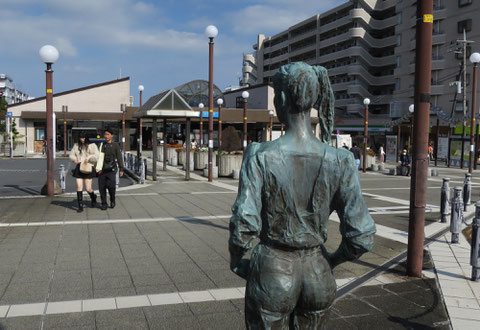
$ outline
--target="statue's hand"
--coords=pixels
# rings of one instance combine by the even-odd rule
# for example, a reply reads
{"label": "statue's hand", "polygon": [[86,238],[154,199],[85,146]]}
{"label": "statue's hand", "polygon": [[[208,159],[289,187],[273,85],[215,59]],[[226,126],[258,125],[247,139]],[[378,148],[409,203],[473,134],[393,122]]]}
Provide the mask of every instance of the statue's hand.
{"label": "statue's hand", "polygon": [[247,279],[249,271],[250,262],[251,261],[247,259],[243,259],[241,256],[237,256],[231,255],[230,267],[233,272],[239,276],[244,279]]}

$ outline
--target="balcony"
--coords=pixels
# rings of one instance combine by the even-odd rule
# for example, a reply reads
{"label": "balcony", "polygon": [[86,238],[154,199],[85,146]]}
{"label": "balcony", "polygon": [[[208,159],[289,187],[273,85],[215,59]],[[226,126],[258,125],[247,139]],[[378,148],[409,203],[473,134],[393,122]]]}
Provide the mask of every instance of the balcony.
{"label": "balcony", "polygon": [[256,63],[256,58],[251,54],[244,54],[244,61],[248,61],[254,64]]}
{"label": "balcony", "polygon": [[315,28],[308,30],[305,31],[290,38],[289,40],[290,44],[310,37],[316,35],[317,31],[317,30],[316,26]]}
{"label": "balcony", "polygon": [[305,53],[314,50],[316,50],[316,43],[310,43],[312,44],[305,45],[295,49],[295,50],[290,52],[289,54],[289,58]]}
{"label": "balcony", "polygon": [[379,20],[373,19],[370,15],[365,9],[361,8],[356,8],[351,11],[351,17],[354,18],[363,20],[368,26],[374,29],[383,29],[394,26],[397,24],[397,17],[393,16],[387,19],[383,20]]}

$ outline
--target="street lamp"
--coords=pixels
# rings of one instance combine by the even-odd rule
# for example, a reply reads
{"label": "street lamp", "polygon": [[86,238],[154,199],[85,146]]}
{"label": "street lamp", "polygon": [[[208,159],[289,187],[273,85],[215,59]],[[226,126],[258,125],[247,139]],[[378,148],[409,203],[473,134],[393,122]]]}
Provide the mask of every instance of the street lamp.
{"label": "street lamp", "polygon": [[40,49],[39,54],[41,59],[46,65],[46,119],[47,141],[47,196],[54,196],[54,170],[53,129],[53,79],[53,75],[52,64],[58,60],[59,56],[58,50],[54,46],[46,45]]}
{"label": "street lamp", "polygon": [[247,146],[247,112],[248,104],[249,92],[247,91],[243,91],[242,94],[242,96],[244,100],[244,110],[243,115],[244,131],[243,148],[244,152]]}
{"label": "street lamp", "polygon": [[365,106],[364,126],[364,144],[363,163],[363,170],[364,174],[366,171],[366,167],[367,161],[366,163],[367,156],[367,152],[368,132],[368,107],[370,103],[370,99],[369,98],[365,98],[363,101],[363,103]]}
{"label": "street lamp", "polygon": [[273,125],[273,119],[274,111],[272,110],[269,111],[270,119],[270,134],[269,132],[270,141],[272,141],[272,137]]}
{"label": "street lamp", "polygon": [[471,54],[470,58],[470,62],[472,62],[474,67],[473,68],[473,75],[472,98],[471,118],[470,141],[469,173],[472,173],[473,169],[474,162],[476,162],[475,156],[475,152],[476,146],[474,139],[474,131],[476,126],[475,124],[476,106],[477,99],[476,101],[477,91],[477,85],[478,65],[480,61],[480,53],[476,52]]}
{"label": "street lamp", "polygon": [[[137,125],[139,134],[138,137],[137,156],[137,157],[140,162],[141,157],[143,142],[143,137],[142,133],[143,127],[143,123],[142,118],[138,118],[138,120]],[[144,88],[143,84],[138,86],[139,96],[139,108],[141,108],[143,104],[143,92]]]}
{"label": "street lamp", "polygon": [[126,104],[121,104],[122,118],[122,149],[125,153],[125,147],[126,137],[125,139],[126,133],[125,125],[126,115]]}
{"label": "street lamp", "polygon": [[213,179],[212,171],[213,169],[213,113],[213,64],[214,44],[213,40],[218,34],[218,29],[212,25],[208,25],[205,30],[205,34],[209,40],[209,113],[208,136],[208,180],[210,183]]}
{"label": "street lamp", "polygon": [[68,142],[67,135],[67,128],[66,123],[67,125],[66,116],[66,115],[68,111],[68,106],[64,105],[62,105],[63,120],[64,128],[64,142],[63,140],[64,148],[64,157],[66,157],[67,145],[67,140]]}
{"label": "street lamp", "polygon": [[217,98],[218,112],[218,142],[220,148],[222,141],[222,111],[223,99],[219,98],[218,100]]}
{"label": "street lamp", "polygon": [[197,106],[200,108],[200,146],[204,145],[203,144],[203,111],[204,105],[205,104],[201,103]]}
{"label": "street lamp", "polygon": [[[411,145],[411,141],[413,137],[413,118],[411,118],[410,121],[410,134],[408,138],[408,149],[410,150]],[[408,110],[411,116],[412,115],[413,115],[415,108],[414,104],[410,104]]]}

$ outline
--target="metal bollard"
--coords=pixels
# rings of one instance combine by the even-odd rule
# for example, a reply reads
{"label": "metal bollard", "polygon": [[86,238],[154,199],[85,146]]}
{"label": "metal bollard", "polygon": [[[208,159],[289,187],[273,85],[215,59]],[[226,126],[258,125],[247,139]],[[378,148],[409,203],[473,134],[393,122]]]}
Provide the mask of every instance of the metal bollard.
{"label": "metal bollard", "polygon": [[472,267],[472,272],[471,281],[480,281],[480,229],[479,231],[480,223],[480,203],[475,204],[475,216],[473,220],[472,227],[471,242],[471,246],[470,263]]}
{"label": "metal bollard", "polygon": [[452,202],[451,214],[450,231],[452,234],[451,243],[458,243],[459,239],[459,234],[461,230],[463,219],[463,205],[461,194],[462,196],[462,188],[457,186],[454,190],[454,196]]}
{"label": "metal bollard", "polygon": [[141,184],[144,184],[145,182],[146,163],[145,161],[145,164],[142,160],[140,170],[140,180]]}
{"label": "metal bollard", "polygon": [[66,175],[65,167],[62,163],[62,165],[60,165],[60,171],[59,176],[60,176],[59,180],[62,193],[65,193],[66,187],[66,181],[65,183]]}
{"label": "metal bollard", "polygon": [[464,211],[467,211],[467,208],[470,204],[471,206],[471,175],[470,173],[466,173],[465,175],[465,179],[463,189],[463,195]]}
{"label": "metal bollard", "polygon": [[440,206],[441,212],[441,222],[443,223],[447,223],[447,219],[450,214],[451,209],[450,202],[450,188],[449,183],[450,179],[448,178],[443,178],[443,182],[441,190],[441,202]]}

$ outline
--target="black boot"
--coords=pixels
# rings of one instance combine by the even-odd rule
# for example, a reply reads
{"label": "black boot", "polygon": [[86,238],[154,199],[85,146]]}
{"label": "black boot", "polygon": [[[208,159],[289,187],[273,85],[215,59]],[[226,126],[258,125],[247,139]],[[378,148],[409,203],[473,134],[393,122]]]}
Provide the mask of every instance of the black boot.
{"label": "black boot", "polygon": [[96,201],[97,197],[93,191],[88,193],[91,199],[91,207],[94,208],[95,208],[97,204]]}
{"label": "black boot", "polygon": [[110,201],[110,207],[113,209],[116,205],[115,193],[116,193],[115,189],[113,188],[114,189],[109,189]]}
{"label": "black boot", "polygon": [[79,213],[83,212],[83,191],[77,191],[77,196],[78,208],[77,213]]}

